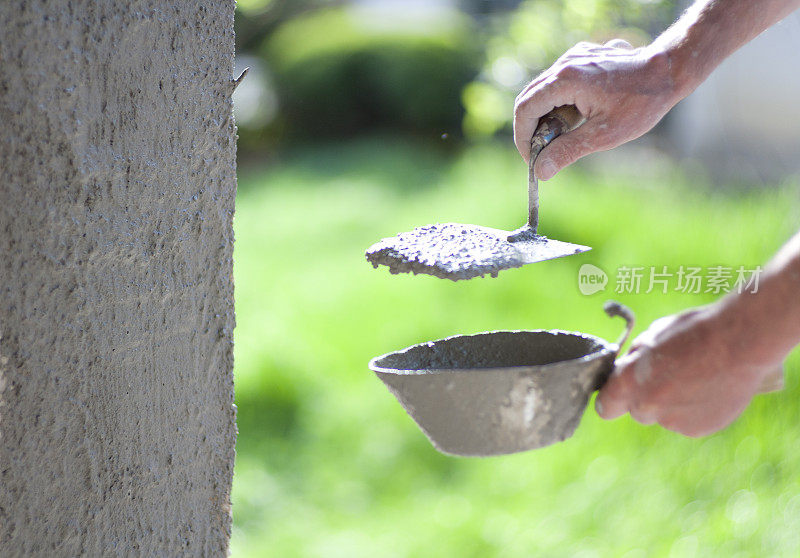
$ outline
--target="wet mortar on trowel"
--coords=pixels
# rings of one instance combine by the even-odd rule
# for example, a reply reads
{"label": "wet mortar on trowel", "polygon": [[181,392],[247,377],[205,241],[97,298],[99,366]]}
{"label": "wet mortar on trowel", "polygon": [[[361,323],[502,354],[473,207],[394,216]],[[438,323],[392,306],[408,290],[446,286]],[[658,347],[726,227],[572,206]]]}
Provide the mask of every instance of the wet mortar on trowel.
{"label": "wet mortar on trowel", "polygon": [[[450,223],[422,226],[383,240],[370,248],[367,258],[373,266],[386,265],[392,273],[423,273],[457,281],[487,275],[495,278],[501,270],[521,266],[526,263],[510,240],[507,232],[475,225]],[[547,243],[547,237],[529,234],[526,239]]]}

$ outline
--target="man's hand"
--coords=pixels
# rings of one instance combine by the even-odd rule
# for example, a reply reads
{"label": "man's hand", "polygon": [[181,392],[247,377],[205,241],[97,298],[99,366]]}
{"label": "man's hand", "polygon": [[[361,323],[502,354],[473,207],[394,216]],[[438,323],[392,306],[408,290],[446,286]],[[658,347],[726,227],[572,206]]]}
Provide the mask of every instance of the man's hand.
{"label": "man's hand", "polygon": [[635,339],[630,352],[618,360],[614,372],[597,397],[596,408],[602,418],[612,419],[629,412],[632,418],[644,424],[658,423],[668,429],[693,437],[710,434],[728,425],[743,411],[753,397],[771,381],[773,390],[783,377],[780,361],[767,363],[747,355],[746,332],[738,332],[717,304],[695,309],[657,320],[643,333]]}
{"label": "man's hand", "polygon": [[583,126],[554,140],[537,158],[535,172],[540,179],[547,180],[561,169],[587,154],[612,148],[646,133],[679,101],[690,93],[731,53],[800,6],[800,0],[728,0],[724,2],[713,0],[696,0],[680,19],[645,48],[634,49],[624,41],[617,39],[602,45],[581,42],[568,51],[521,92],[516,101],[514,119],[514,137],[517,148],[525,161],[529,158],[530,140],[539,118],[558,106],[574,104],[588,121]]}
{"label": "man's hand", "polygon": [[587,43],[580,43],[568,51],[549,68],[530,83],[516,98],[514,117],[514,139],[518,150],[527,163],[530,150],[530,140],[540,118],[557,106],[574,104],[587,120],[582,126],[556,139],[541,152],[536,161],[535,172],[540,179],[547,180],[561,169],[587,154],[610,149],[645,134],[678,102],[679,97],[670,77],[669,59],[666,54],[653,48],[634,49],[625,41],[615,40],[602,45]]}

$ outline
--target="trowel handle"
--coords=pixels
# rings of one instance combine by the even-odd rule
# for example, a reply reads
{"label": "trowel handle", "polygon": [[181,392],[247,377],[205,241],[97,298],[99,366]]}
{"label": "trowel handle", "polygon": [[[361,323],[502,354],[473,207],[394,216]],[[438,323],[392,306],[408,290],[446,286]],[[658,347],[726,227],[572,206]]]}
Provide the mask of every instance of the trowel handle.
{"label": "trowel handle", "polygon": [[535,234],[538,228],[538,210],[539,206],[538,189],[538,182],[534,173],[534,164],[540,152],[551,142],[559,136],[578,127],[584,120],[583,116],[574,105],[565,105],[557,108],[540,118],[536,129],[531,138],[531,147],[530,151],[528,183],[529,187],[529,225]]}
{"label": "trowel handle", "polygon": [[557,108],[540,118],[536,129],[531,139],[530,162],[531,169],[535,160],[542,149],[559,136],[576,128],[583,122],[584,118],[583,116],[574,105],[565,105]]}
{"label": "trowel handle", "polygon": [[623,346],[628,339],[632,331],[635,324],[635,318],[633,312],[627,307],[618,302],[609,299],[604,305],[604,310],[609,317],[619,316],[625,319],[626,323],[626,328],[617,342],[617,354],[619,354]]}

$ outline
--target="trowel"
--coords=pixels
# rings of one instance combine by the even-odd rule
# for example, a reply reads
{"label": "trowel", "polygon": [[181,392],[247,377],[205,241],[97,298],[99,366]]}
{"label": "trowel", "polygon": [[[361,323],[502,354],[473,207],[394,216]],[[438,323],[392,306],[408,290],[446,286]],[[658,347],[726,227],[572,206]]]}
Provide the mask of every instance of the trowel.
{"label": "trowel", "polygon": [[390,238],[384,238],[366,251],[366,259],[376,267],[386,265],[393,274],[404,272],[423,273],[455,281],[490,274],[493,278],[502,270],[588,251],[590,247],[547,238],[538,234],[539,214],[538,180],[534,172],[534,163],[542,149],[558,136],[579,126],[584,120],[578,109],[570,104],[555,109],[541,118],[532,137],[528,177],[528,223],[513,232],[469,224],[445,223],[422,226]]}

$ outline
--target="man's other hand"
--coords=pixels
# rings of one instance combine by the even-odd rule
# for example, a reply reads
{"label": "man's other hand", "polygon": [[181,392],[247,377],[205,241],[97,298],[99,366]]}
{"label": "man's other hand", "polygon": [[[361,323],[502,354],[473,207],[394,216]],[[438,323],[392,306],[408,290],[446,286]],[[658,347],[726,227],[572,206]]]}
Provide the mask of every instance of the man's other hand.
{"label": "man's other hand", "polygon": [[634,49],[625,41],[617,39],[602,45],[582,42],[569,50],[550,67],[525,87],[516,99],[514,117],[514,139],[518,150],[527,163],[530,151],[530,140],[540,118],[557,106],[574,104],[587,120],[582,126],[556,139],[541,152],[536,161],[535,172],[540,179],[547,180],[563,168],[584,156],[597,151],[607,150],[640,136],[650,130],[679,100],[670,72],[668,55],[651,47]]}

